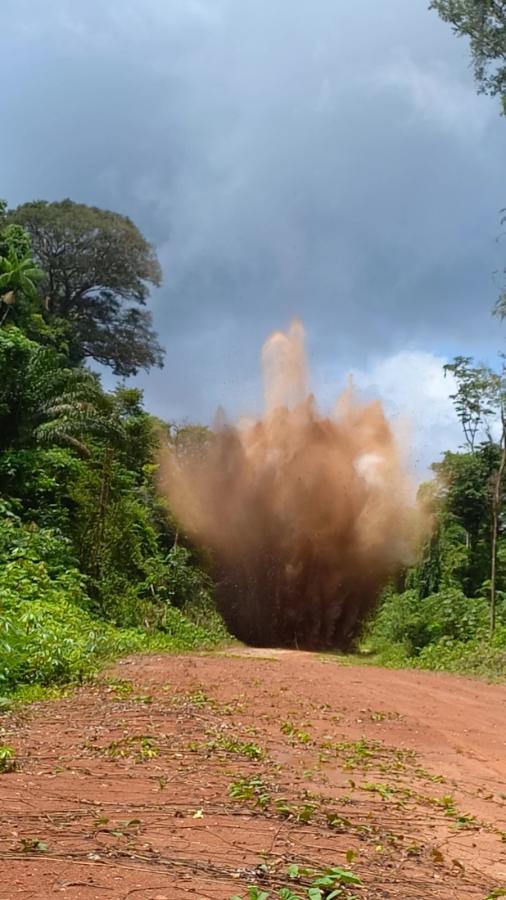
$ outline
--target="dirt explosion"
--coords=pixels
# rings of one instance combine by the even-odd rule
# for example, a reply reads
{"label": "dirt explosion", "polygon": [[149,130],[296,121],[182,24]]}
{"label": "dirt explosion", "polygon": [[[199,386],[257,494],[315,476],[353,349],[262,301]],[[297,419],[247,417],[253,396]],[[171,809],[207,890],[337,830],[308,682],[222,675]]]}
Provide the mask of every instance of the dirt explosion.
{"label": "dirt explosion", "polygon": [[287,333],[277,332],[270,336],[261,350],[265,389],[265,413],[261,420],[232,424],[220,415],[210,440],[193,453],[163,452],[161,463],[161,484],[179,521],[192,539],[210,550],[219,608],[231,631],[242,640],[256,646],[289,646],[301,648],[352,648],[386,581],[412,558],[424,527],[424,517],[414,504],[412,485],[380,402],[359,403],[351,386],[338,398],[333,415],[322,415],[309,391],[303,327],[295,321]]}

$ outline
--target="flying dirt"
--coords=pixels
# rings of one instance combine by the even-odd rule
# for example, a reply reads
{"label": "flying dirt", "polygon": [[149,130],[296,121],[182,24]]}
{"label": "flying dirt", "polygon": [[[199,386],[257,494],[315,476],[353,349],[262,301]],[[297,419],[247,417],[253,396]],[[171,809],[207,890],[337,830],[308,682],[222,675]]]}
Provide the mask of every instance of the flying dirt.
{"label": "flying dirt", "polygon": [[162,452],[160,485],[189,538],[209,550],[219,608],[230,630],[240,639],[255,646],[288,646],[302,648],[352,648],[388,580],[414,557],[428,521],[414,501],[413,486],[392,429],[379,402],[359,403],[350,385],[338,398],[332,415],[322,415],[309,389],[303,326],[296,320],[287,333],[276,332],[267,339],[262,351],[266,411],[260,420],[230,423],[220,414],[209,440],[194,453],[177,454],[173,449]]}

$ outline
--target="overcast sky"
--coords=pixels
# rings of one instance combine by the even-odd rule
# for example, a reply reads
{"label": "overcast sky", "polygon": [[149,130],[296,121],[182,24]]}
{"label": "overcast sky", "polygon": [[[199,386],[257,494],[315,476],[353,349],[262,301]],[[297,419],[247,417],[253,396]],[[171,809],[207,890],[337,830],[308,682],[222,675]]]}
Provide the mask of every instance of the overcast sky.
{"label": "overcast sky", "polygon": [[1,9],[0,192],[12,205],[35,198],[70,198],[127,213],[158,247],[165,283],[152,299],[156,326],[167,351],[165,369],[140,378],[149,408],[168,419],[210,420],[219,402],[234,413],[250,413],[259,407],[258,351],[265,336],[298,314],[306,325],[314,388],[327,404],[352,370],[367,395],[381,394],[391,412],[413,416],[412,458],[423,465],[460,439],[440,367],[456,352],[491,359],[505,337],[489,312],[500,288],[505,246],[498,241],[500,208],[506,205],[504,170],[506,124],[495,101],[476,95],[466,46],[427,6],[427,0],[102,0],[16,0]]}

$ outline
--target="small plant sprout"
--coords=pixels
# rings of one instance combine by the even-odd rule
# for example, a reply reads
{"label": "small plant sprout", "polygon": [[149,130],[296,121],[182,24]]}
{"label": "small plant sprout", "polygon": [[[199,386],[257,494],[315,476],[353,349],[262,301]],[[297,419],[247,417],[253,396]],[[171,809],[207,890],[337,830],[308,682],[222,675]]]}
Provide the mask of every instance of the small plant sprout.
{"label": "small plant sprout", "polygon": [[250,886],[246,897],[239,895],[232,896],[229,900],[335,900],[339,898],[350,900],[356,900],[356,896],[349,893],[348,888],[352,886],[359,886],[361,882],[360,878],[351,871],[338,867],[330,866],[321,870],[317,870],[291,863],[286,870],[286,877],[291,883],[277,889],[273,892],[254,885]]}
{"label": "small plant sprout", "polygon": [[159,755],[159,748],[155,740],[152,736],[144,735],[137,736],[125,737],[112,742],[100,751],[105,755],[112,758],[131,758],[137,763],[145,762]]}
{"label": "small plant sprout", "polygon": [[14,749],[8,745],[0,744],[0,773],[6,773],[13,772],[16,768],[16,757]]}

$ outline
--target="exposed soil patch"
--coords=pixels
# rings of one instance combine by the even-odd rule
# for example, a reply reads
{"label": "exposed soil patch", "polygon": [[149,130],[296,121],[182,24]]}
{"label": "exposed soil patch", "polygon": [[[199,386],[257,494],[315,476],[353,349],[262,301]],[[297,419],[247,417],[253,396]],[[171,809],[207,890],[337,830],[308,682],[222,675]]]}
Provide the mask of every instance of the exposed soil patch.
{"label": "exposed soil patch", "polygon": [[17,750],[17,770],[0,776],[0,898],[52,898],[59,893],[73,900],[103,898],[228,900],[234,895],[245,897],[251,883],[273,893],[288,884],[302,893],[302,885],[288,876],[287,867],[296,864],[320,871],[329,865],[350,869],[363,881],[342,897],[483,900],[506,883],[506,688],[441,675],[341,666],[332,659],[292,651],[231,651],[222,655],[137,657],[121,662],[98,682],[63,700],[36,705],[16,716],[2,715],[0,740]]}

